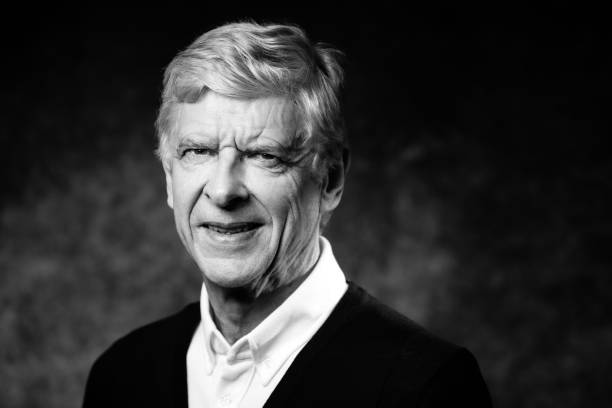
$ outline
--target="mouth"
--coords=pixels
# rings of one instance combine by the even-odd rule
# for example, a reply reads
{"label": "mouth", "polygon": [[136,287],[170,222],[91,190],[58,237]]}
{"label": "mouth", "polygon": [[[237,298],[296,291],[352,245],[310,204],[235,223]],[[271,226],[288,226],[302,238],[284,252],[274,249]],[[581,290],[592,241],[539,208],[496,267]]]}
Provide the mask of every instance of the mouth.
{"label": "mouth", "polygon": [[248,222],[228,223],[224,223],[208,222],[201,225],[208,230],[221,234],[228,235],[233,235],[247,232],[252,231],[262,226],[261,223]]}

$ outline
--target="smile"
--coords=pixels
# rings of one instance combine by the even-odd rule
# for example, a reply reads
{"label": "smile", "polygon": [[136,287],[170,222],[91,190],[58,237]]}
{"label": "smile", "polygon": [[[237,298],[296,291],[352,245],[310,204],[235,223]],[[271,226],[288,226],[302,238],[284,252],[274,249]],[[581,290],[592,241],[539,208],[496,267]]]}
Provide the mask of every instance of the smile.
{"label": "smile", "polygon": [[210,222],[202,224],[203,227],[215,233],[231,236],[232,235],[239,234],[252,231],[260,227],[263,224],[250,222],[230,223],[218,223]]}
{"label": "smile", "polygon": [[253,244],[253,239],[256,239],[263,224],[252,222],[224,223],[206,222],[200,225],[199,233],[199,237],[203,239],[210,247],[225,251],[232,247],[232,250],[244,247],[245,245],[249,246]]}

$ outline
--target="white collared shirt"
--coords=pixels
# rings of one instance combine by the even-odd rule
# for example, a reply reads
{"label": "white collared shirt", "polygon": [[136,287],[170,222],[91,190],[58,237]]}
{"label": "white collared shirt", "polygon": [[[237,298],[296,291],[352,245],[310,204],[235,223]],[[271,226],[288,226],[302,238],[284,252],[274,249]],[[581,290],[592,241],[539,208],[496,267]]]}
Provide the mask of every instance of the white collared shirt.
{"label": "white collared shirt", "polygon": [[193,337],[187,353],[187,371],[189,408],[220,407],[262,407],[273,391],[299,352],[322,325],[348,288],[344,275],[336,261],[330,244],[324,237],[320,237],[321,254],[312,272],[286,300],[250,332],[231,345],[227,342],[214,323],[210,314],[208,296],[204,284],[201,293],[201,321]]}

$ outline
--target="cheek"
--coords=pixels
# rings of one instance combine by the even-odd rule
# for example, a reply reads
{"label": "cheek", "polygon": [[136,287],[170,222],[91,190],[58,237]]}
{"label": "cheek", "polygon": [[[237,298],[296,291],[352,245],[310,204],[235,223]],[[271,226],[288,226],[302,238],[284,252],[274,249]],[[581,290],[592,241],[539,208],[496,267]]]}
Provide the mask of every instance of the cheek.
{"label": "cheek", "polygon": [[172,186],[173,194],[174,208],[175,214],[181,217],[183,222],[187,220],[183,219],[189,216],[199,197],[203,187],[201,180],[204,180],[204,175],[198,173],[202,172],[186,172],[183,170],[177,170],[173,175],[173,182]]}
{"label": "cheek", "polygon": [[279,210],[284,212],[285,216],[284,228],[294,229],[290,235],[301,235],[306,234],[313,229],[311,225],[317,222],[319,211],[319,196],[318,191],[315,185],[307,180],[301,180],[297,178],[290,178],[287,183],[283,191],[279,191],[277,197],[281,197],[284,199],[279,200]]}

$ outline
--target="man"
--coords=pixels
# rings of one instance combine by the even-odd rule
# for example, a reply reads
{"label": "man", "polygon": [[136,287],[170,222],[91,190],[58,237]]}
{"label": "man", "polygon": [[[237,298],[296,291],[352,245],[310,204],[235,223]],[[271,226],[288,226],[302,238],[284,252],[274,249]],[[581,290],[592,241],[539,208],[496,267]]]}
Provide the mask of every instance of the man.
{"label": "man", "polygon": [[94,364],[87,383],[84,407],[277,407],[348,406],[352,407],[395,406],[490,406],[489,395],[475,360],[468,351],[431,336],[425,330],[381,304],[345,278],[321,232],[341,198],[348,161],[338,96],[343,77],[336,49],[310,42],[302,30],[294,26],[239,23],[225,25],[206,33],[173,59],[165,74],[162,102],[157,123],[159,142],[158,152],[166,175],[168,204],[173,209],[178,235],[203,274],[201,301],[172,316],[139,329],[114,343]]}

